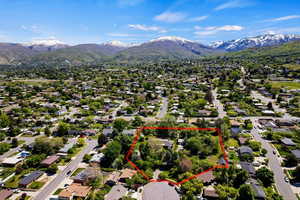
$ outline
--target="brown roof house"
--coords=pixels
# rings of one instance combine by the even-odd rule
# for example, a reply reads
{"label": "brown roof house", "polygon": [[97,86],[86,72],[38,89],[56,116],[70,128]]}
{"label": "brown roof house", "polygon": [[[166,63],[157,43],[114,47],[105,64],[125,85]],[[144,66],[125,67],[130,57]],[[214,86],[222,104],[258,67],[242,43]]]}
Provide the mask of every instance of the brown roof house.
{"label": "brown roof house", "polygon": [[109,175],[106,180],[106,184],[112,186],[118,183],[119,179],[121,173],[117,171],[115,171],[110,174]]}
{"label": "brown roof house", "polygon": [[5,190],[1,190],[0,193],[0,200],[6,200],[13,195],[13,191],[11,190],[3,189]]}
{"label": "brown roof house", "polygon": [[119,181],[122,182],[126,182],[126,179],[131,179],[137,172],[134,170],[127,168],[122,170],[121,169],[121,174],[119,178]]}
{"label": "brown roof house", "polygon": [[59,160],[60,156],[56,155],[51,155],[53,156],[49,156],[41,162],[41,166],[44,167],[49,167],[53,164],[57,162]]}
{"label": "brown roof house", "polygon": [[81,199],[86,199],[91,189],[91,187],[87,186],[83,186],[80,184],[76,183],[72,183],[69,187],[63,190],[59,193],[58,198],[60,200],[64,200]]}
{"label": "brown roof house", "polygon": [[200,175],[200,176],[197,177],[198,179],[202,181],[205,185],[209,185],[210,184],[215,180],[215,176],[213,175],[213,171],[209,171],[205,173]]}

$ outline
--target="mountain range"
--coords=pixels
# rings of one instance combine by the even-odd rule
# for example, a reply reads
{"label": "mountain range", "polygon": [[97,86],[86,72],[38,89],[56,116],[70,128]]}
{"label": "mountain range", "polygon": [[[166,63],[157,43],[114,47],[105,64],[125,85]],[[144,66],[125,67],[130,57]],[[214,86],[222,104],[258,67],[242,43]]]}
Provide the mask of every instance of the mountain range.
{"label": "mountain range", "polygon": [[250,48],[271,46],[278,45],[293,41],[300,40],[300,36],[296,35],[267,34],[255,37],[251,37],[223,42],[216,42],[209,45],[204,45],[194,41],[178,37],[171,36],[158,38],[141,44],[126,44],[117,41],[113,41],[101,44],[81,44],[72,46],[54,39],[48,40],[40,40],[30,43],[21,44],[13,43],[0,43],[0,64],[18,64],[22,63],[27,64],[55,64],[66,63],[74,65],[79,65],[89,63],[98,63],[105,60],[113,60],[121,62],[130,62],[142,60],[145,61],[149,60],[170,59],[197,58],[204,56],[223,54],[227,52],[234,52]]}

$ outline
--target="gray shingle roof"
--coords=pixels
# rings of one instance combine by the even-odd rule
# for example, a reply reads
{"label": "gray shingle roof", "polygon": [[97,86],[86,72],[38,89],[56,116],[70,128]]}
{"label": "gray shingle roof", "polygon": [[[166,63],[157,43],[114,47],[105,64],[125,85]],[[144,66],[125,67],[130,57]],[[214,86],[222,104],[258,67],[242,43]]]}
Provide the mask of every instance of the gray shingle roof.
{"label": "gray shingle roof", "polygon": [[41,176],[42,176],[44,172],[40,171],[35,171],[33,172],[27,176],[20,180],[19,184],[22,185],[27,185],[36,180]]}
{"label": "gray shingle roof", "polygon": [[298,148],[297,150],[293,150],[291,151],[294,156],[299,160],[300,160],[300,151]]}
{"label": "gray shingle roof", "polygon": [[175,189],[166,183],[164,182],[152,182],[145,185],[144,190],[142,196],[142,200],[178,200],[180,199],[178,194]]}

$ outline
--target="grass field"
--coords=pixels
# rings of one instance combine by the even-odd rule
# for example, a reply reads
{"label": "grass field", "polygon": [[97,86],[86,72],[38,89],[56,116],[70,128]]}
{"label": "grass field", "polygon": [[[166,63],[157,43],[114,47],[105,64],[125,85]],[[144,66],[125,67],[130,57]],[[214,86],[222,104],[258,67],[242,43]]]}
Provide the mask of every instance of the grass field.
{"label": "grass field", "polygon": [[286,64],[283,66],[291,70],[300,70],[300,65],[298,64]]}
{"label": "grass field", "polygon": [[36,181],[32,183],[29,185],[30,190],[31,189],[38,189],[42,188],[45,183],[46,182],[42,182]]}
{"label": "grass field", "polygon": [[274,81],[269,83],[271,84],[273,88],[280,89],[280,88],[295,89],[300,89],[300,82],[276,82]]}

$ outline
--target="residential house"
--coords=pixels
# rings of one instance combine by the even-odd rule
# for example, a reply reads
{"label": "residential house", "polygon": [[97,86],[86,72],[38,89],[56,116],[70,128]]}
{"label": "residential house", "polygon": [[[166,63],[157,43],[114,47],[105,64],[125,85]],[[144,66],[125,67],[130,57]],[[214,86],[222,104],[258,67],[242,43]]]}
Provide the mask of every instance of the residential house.
{"label": "residential house", "polygon": [[262,186],[260,186],[256,180],[252,179],[251,180],[251,186],[254,192],[254,195],[256,200],[262,200],[266,199],[266,195]]}
{"label": "residential house", "polygon": [[291,153],[295,156],[299,163],[300,161],[300,149],[296,149],[298,150],[292,150]]}
{"label": "residential house", "polygon": [[121,173],[117,171],[115,171],[110,174],[109,175],[107,178],[105,183],[108,185],[112,186],[118,183],[119,179]]}
{"label": "residential house", "polygon": [[164,182],[150,182],[144,186],[142,196],[142,200],[179,200],[180,198],[174,187],[173,187],[168,184]]}
{"label": "residential house", "polygon": [[20,163],[26,158],[22,157],[18,156],[20,155],[14,155],[16,156],[9,157],[5,159],[1,162],[1,165],[4,166],[10,167],[15,166]]}
{"label": "residential house", "polygon": [[127,195],[128,191],[125,187],[119,184],[114,186],[113,186],[109,193],[105,195],[104,200],[118,200]]}
{"label": "residential house", "polygon": [[248,154],[251,155],[253,154],[253,150],[248,146],[241,146],[239,149],[239,154],[242,155]]}
{"label": "residential house", "polygon": [[65,146],[58,151],[59,153],[65,155],[63,154],[67,154],[70,149],[76,144],[76,140],[68,140],[68,142],[69,143],[65,144]]}
{"label": "residential house", "polygon": [[102,153],[97,153],[99,154],[94,154],[90,160],[89,162],[92,163],[100,164],[105,155]]}
{"label": "residential house", "polygon": [[41,166],[43,167],[47,167],[47,168],[51,166],[51,165],[55,163],[59,160],[60,156],[56,155],[51,155],[53,156],[49,156],[41,162]]}
{"label": "residential house", "polygon": [[111,128],[105,128],[107,129],[103,129],[103,135],[107,137],[110,137],[113,133],[113,129]]}
{"label": "residential house", "polygon": [[121,169],[121,174],[119,178],[120,183],[121,182],[124,182],[125,184],[126,180],[127,179],[131,179],[137,172],[134,170],[127,168],[122,170]]}
{"label": "residential house", "polygon": [[130,129],[128,130],[123,130],[122,134],[129,136],[134,136],[136,132],[136,129]]}
{"label": "residential house", "polygon": [[99,168],[94,167],[91,167],[87,168],[82,171],[73,178],[73,179],[75,183],[79,183],[83,185],[86,185],[91,181],[95,179],[100,176],[101,176],[101,173]]}
{"label": "residential house", "polygon": [[84,130],[80,133],[87,136],[92,136],[96,135],[97,131],[92,129],[86,129],[88,130]]}
{"label": "residential house", "polygon": [[201,180],[205,185],[209,185],[215,180],[215,176],[213,175],[213,171],[211,171],[213,170],[209,171],[198,176],[197,179]]}
{"label": "residential house", "polygon": [[284,144],[286,146],[296,146],[296,144],[289,138],[284,138],[280,140],[282,144]]}
{"label": "residential house", "polygon": [[216,190],[213,186],[209,186],[205,188],[204,187],[203,193],[203,197],[207,199],[208,200],[220,199],[219,198],[219,196]]}
{"label": "residential house", "polygon": [[246,162],[240,162],[241,168],[247,171],[250,176],[254,177],[255,175],[255,169],[252,163]]}
{"label": "residential house", "polygon": [[68,200],[77,199],[81,199],[83,200],[87,198],[90,191],[91,191],[91,187],[87,186],[84,186],[80,184],[76,183],[72,183],[69,187],[61,191],[58,196],[58,200]]}
{"label": "residential house", "polygon": [[12,190],[4,189],[0,191],[0,200],[6,200],[10,198],[13,194],[13,191]]}
{"label": "residential house", "polygon": [[281,120],[277,120],[275,121],[276,125],[280,127],[285,126],[294,126],[295,124],[295,122],[287,119],[279,119]]}
{"label": "residential house", "polygon": [[31,173],[20,180],[19,185],[21,187],[25,188],[30,184],[35,181],[39,178],[45,173],[41,171],[35,171]]}

